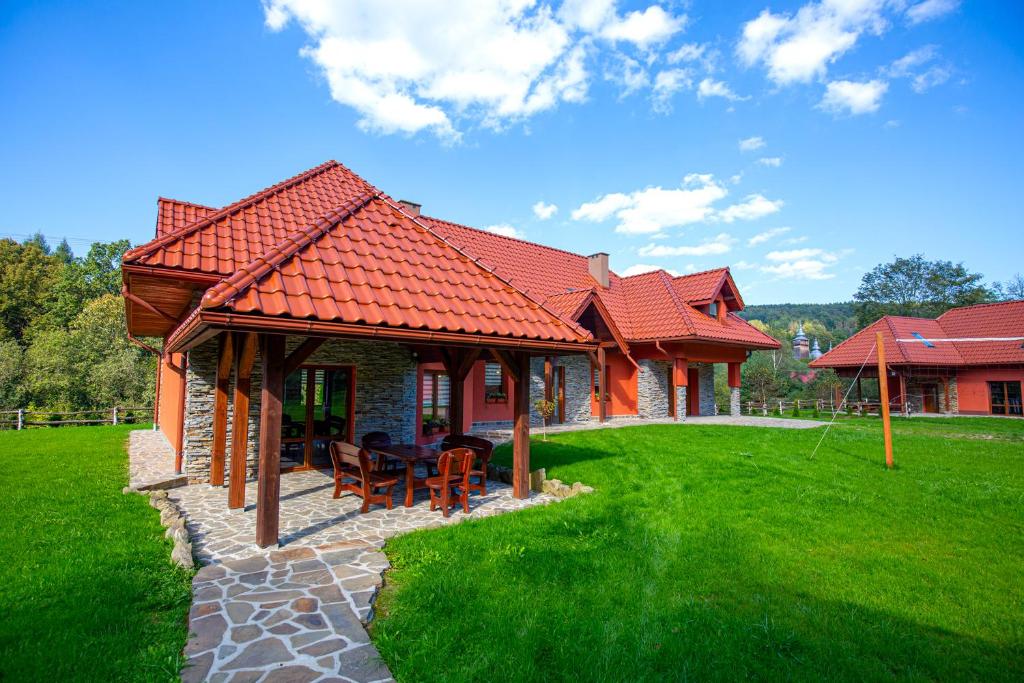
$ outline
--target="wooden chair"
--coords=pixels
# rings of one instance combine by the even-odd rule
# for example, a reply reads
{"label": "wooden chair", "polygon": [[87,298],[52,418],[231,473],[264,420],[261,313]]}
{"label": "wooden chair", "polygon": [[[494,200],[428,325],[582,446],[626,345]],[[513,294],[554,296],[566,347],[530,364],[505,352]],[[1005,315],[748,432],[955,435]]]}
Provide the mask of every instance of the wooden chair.
{"label": "wooden chair", "polygon": [[[392,443],[390,436],[386,432],[380,431],[374,431],[366,434],[362,437],[361,442],[362,448],[373,453],[375,448],[381,448],[390,447]],[[398,472],[400,463],[396,460],[385,456],[379,453],[375,453],[376,457],[376,471]]]}
{"label": "wooden chair", "polygon": [[[439,505],[442,509],[443,516],[448,517],[451,508],[461,501],[464,513],[469,513],[468,495],[469,491],[469,474],[476,455],[474,451],[468,448],[457,448],[442,452],[438,460],[439,475],[425,479],[425,485],[429,489],[432,512]],[[454,492],[456,488],[462,492],[456,496]]]}
{"label": "wooden chair", "polygon": [[335,488],[333,498],[339,498],[342,490],[349,491],[363,498],[361,513],[367,513],[371,504],[385,504],[388,510],[393,509],[392,493],[394,486],[399,482],[397,477],[375,472],[369,453],[365,450],[343,441],[333,441],[330,445],[330,452],[334,469]]}
{"label": "wooden chair", "polygon": [[[476,454],[475,462],[469,473],[471,478],[469,485],[470,492],[475,491],[487,496],[487,468],[493,452],[493,444],[489,440],[469,435],[448,435],[442,442],[442,450],[449,450],[455,448],[471,448]],[[472,483],[472,477],[478,477],[478,483]]]}

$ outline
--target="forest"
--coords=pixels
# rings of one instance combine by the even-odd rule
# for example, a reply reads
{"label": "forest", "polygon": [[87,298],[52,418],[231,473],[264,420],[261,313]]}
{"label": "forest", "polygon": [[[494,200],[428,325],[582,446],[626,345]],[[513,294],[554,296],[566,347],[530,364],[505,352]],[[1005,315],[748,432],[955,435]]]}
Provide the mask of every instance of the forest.
{"label": "forest", "polygon": [[52,249],[43,236],[36,235],[20,243],[10,239],[0,239],[0,409],[27,408],[34,410],[66,411],[119,406],[146,406],[152,403],[155,357],[134,345],[127,339],[120,267],[121,256],[130,247],[129,240],[93,243],[84,257],[76,257],[65,240]]}

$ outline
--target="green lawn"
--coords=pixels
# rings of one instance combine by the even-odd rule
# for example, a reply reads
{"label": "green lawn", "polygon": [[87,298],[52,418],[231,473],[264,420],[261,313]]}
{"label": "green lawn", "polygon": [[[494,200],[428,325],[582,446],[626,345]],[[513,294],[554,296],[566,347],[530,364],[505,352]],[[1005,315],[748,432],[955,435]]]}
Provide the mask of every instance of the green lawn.
{"label": "green lawn", "polygon": [[190,573],[168,564],[171,542],[164,540],[158,514],[143,496],[120,493],[127,480],[127,457],[124,447],[129,431],[137,426],[87,427],[0,432],[0,590],[0,680],[39,681],[177,680],[182,661],[180,653],[186,640],[186,618],[190,600]]}
{"label": "green lawn", "polygon": [[[375,643],[399,681],[466,680],[673,680],[800,679],[1023,680],[1024,672],[1024,420],[895,420],[896,471],[884,470],[878,418],[840,420],[812,461],[808,457],[821,431],[666,425],[561,434],[532,444],[532,465],[546,467],[550,477],[594,485],[598,491],[553,506],[397,537],[385,547],[394,567],[387,577],[372,630]],[[507,447],[496,458],[508,463]]]}

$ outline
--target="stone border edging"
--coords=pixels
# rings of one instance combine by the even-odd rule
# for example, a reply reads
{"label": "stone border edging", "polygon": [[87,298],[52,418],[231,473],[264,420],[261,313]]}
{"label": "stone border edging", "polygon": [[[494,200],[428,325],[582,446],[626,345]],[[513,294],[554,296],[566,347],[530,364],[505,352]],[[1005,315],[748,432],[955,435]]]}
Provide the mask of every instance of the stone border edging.
{"label": "stone border edging", "polygon": [[167,528],[164,537],[173,539],[174,544],[170,557],[170,561],[185,569],[195,569],[195,562],[192,550],[191,538],[186,526],[186,517],[174,502],[169,499],[167,491],[163,489],[148,491],[136,490],[130,487],[124,487],[121,492],[125,494],[134,493],[141,495],[148,495],[150,506],[160,511],[160,523]]}

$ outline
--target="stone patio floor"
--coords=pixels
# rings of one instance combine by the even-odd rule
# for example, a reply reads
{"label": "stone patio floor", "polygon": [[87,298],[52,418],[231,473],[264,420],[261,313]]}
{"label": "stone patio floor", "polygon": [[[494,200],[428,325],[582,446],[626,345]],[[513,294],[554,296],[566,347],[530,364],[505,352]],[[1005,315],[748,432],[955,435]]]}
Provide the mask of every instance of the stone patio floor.
{"label": "stone patio floor", "polygon": [[129,451],[131,455],[129,465],[129,487],[137,491],[171,488],[184,485],[188,482],[185,476],[174,474],[174,457],[172,447],[162,432],[155,430],[134,430],[129,434]]}
{"label": "stone patio floor", "polygon": [[[427,491],[417,490],[412,508],[404,508],[404,486],[400,484],[394,489],[394,509],[374,506],[367,514],[360,514],[361,500],[348,492],[334,500],[332,475],[322,471],[283,473],[281,479],[280,548],[259,549],[255,544],[255,481],[247,482],[245,509],[227,509],[227,489],[203,484],[172,488],[167,495],[185,517],[195,557],[203,566],[195,576],[183,681],[214,681],[218,683],[285,681],[380,681],[392,679],[364,628],[373,616],[372,605],[389,563],[381,550],[387,538],[410,531],[481,518],[556,501],[554,496],[534,493],[526,500],[515,499],[508,485],[489,480],[487,496],[472,495],[468,516],[458,508],[447,518],[430,510]],[[170,446],[161,434],[139,430],[131,434],[129,446],[132,489],[174,473]]]}

